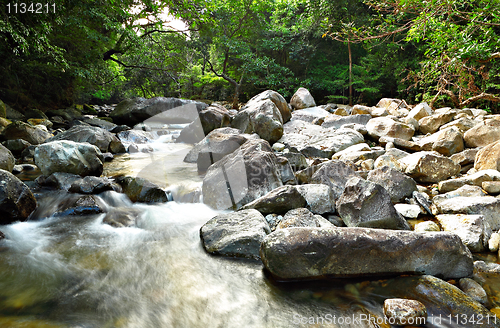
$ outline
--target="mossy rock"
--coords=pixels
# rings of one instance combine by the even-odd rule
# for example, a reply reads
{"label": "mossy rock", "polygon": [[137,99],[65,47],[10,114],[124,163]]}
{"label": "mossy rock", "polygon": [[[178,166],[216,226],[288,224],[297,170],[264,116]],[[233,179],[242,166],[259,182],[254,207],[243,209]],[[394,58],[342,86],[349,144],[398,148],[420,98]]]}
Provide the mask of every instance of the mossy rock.
{"label": "mossy rock", "polygon": [[93,106],[86,104],[84,104],[82,110],[82,111],[84,114],[93,115],[98,115],[98,113],[94,108]]}
{"label": "mossy rock", "polygon": [[110,117],[98,117],[98,119],[103,120],[108,122],[113,123],[113,119]]}

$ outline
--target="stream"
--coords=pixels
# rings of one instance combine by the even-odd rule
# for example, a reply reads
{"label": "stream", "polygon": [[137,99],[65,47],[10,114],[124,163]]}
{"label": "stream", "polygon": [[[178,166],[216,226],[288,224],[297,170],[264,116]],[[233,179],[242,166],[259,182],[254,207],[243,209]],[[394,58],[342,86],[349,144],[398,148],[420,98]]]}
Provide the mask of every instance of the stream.
{"label": "stream", "polygon": [[[338,280],[318,282],[279,283],[267,276],[260,261],[218,257],[205,252],[200,242],[199,229],[207,221],[219,213],[201,203],[179,203],[174,201],[157,205],[133,204],[124,196],[115,192],[105,192],[99,196],[108,207],[133,207],[143,212],[136,227],[116,228],[102,223],[104,215],[71,216],[36,218],[0,227],[7,238],[0,243],[0,327],[142,328],[164,328],[316,327],[391,327],[385,324],[377,324],[370,320],[356,321],[361,318],[383,318],[382,305],[384,300],[394,294],[387,280]],[[197,174],[196,164],[182,163],[183,156],[189,149],[188,145],[172,143],[170,136],[163,136],[151,145],[140,145],[150,148],[148,153],[122,154],[106,165],[104,175],[115,176],[122,174],[142,176],[163,184],[172,193],[174,200],[185,190],[191,190],[201,184],[202,177]],[[48,210],[67,196],[62,193],[47,192],[39,195],[39,208]],[[487,278],[492,289],[500,290],[498,278]],[[425,327],[454,327],[454,325],[428,323]],[[439,315],[441,310],[437,308],[428,308],[428,315]]]}

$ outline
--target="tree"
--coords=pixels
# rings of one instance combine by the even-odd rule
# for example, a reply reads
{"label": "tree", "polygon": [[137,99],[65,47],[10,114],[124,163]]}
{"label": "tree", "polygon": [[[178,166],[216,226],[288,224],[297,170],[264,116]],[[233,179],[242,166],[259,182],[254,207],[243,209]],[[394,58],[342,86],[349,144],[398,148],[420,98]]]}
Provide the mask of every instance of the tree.
{"label": "tree", "polygon": [[429,102],[433,105],[440,100],[444,100],[441,96],[447,96],[455,106],[461,108],[480,101],[500,102],[498,81],[500,77],[495,66],[500,55],[497,50],[500,32],[500,5],[499,1],[481,0],[467,0],[463,1],[453,0],[435,1],[413,0],[364,0],[377,14],[371,17],[369,23],[362,26],[352,24],[344,24],[347,28],[329,33],[336,40],[364,42],[402,35],[406,43],[414,43],[423,50],[424,56],[420,62],[420,69],[411,71],[405,80],[411,82],[410,87],[420,90],[418,97]]}

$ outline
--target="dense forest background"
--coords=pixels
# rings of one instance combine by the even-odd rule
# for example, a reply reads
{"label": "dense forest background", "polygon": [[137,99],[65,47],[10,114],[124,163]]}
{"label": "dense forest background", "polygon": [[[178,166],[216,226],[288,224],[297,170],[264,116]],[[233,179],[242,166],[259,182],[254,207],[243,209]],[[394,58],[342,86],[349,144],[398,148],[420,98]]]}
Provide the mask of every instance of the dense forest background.
{"label": "dense forest background", "polygon": [[25,1],[2,1],[0,13],[0,99],[18,110],[30,108],[64,108],[76,103],[115,103],[127,97],[139,96],[148,97],[160,96],[243,102],[265,89],[274,89],[289,98],[299,86],[309,89],[318,103],[356,103],[373,105],[382,97],[400,98],[412,103],[427,101],[434,107],[474,107],[499,112],[500,90],[500,1],[496,0],[175,0],[160,1],[138,0],[54,0],[39,13]]}

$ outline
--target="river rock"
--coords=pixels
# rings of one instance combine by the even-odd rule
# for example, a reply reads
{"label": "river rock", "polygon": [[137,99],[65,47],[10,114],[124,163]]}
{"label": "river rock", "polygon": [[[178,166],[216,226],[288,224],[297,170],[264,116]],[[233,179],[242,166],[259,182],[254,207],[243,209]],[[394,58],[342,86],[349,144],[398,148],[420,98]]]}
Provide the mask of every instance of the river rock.
{"label": "river rock", "polygon": [[326,117],[332,116],[332,114],[321,107],[311,107],[303,109],[292,112],[292,116],[291,120],[298,120],[310,123],[317,125],[321,125],[324,121]]}
{"label": "river rock", "polygon": [[419,205],[407,204],[395,204],[394,206],[397,212],[405,218],[408,219],[416,219],[419,215],[421,212],[420,206]]}
{"label": "river rock", "polygon": [[465,185],[469,185],[482,186],[482,183],[488,181],[500,181],[500,174],[497,170],[491,169],[486,169],[470,175],[463,176],[459,178],[441,181],[438,184],[438,188],[441,193],[446,193],[457,189]]}
{"label": "river rock", "polygon": [[82,179],[78,179],[71,184],[69,191],[74,193],[89,194],[98,194],[105,191],[109,190],[113,190],[118,192],[122,191],[121,187],[110,179],[106,177],[87,176]]}
{"label": "river rock", "polygon": [[372,117],[368,114],[360,114],[358,115],[343,116],[335,115],[329,115],[324,121],[321,125],[324,128],[333,128],[337,129],[347,124],[357,124],[361,125],[366,126]]}
{"label": "river rock", "polygon": [[446,279],[467,277],[473,273],[473,260],[470,252],[457,235],[445,232],[434,232],[418,233],[407,231],[361,228],[323,228],[303,227],[300,228],[279,229],[267,236],[262,243],[260,251],[261,258],[266,268],[271,274],[280,279],[375,276],[415,273],[441,276]]}
{"label": "river rock", "polygon": [[239,208],[268,193],[278,187],[282,185],[276,156],[272,150],[268,142],[263,140],[247,140],[242,146],[232,153],[224,157],[219,161],[210,166],[203,180],[202,192],[204,203],[216,209]]}
{"label": "river rock", "polygon": [[415,181],[411,178],[395,169],[386,166],[384,167],[375,169],[369,172],[367,180],[378,184],[385,188],[389,194],[391,199],[391,203],[397,203],[401,202],[405,198],[412,196],[413,191],[417,191],[417,185]]}
{"label": "river rock", "polygon": [[335,130],[333,129],[321,129],[310,136],[305,134],[285,134],[279,141],[287,146],[292,152],[299,152],[308,157],[312,157],[331,158],[334,153],[341,151],[355,144],[364,142],[364,137],[358,132],[352,129],[344,128]]}
{"label": "river rock", "polygon": [[[341,161],[336,160],[332,160],[327,162],[320,166],[316,168],[316,171],[312,175],[308,183],[315,184],[324,184],[328,186],[332,191],[333,199],[335,201],[341,196],[348,180],[353,177],[359,177],[359,174],[350,166]],[[310,168],[313,170],[315,168]]]}
{"label": "river rock", "polygon": [[384,188],[378,184],[363,179],[358,177],[353,177],[346,182],[344,191],[336,203],[338,213],[348,227],[361,227],[405,230],[410,230],[410,226],[398,213],[391,202],[390,196]]}
{"label": "river rock", "polygon": [[475,261],[474,264],[474,273],[488,273],[499,274],[500,272],[500,264],[496,263],[480,261]]}
{"label": "river rock", "polygon": [[450,158],[453,162],[462,166],[465,166],[470,164],[474,164],[475,159],[477,152],[478,154],[479,149],[467,149],[463,151],[452,155]]}
{"label": "river rock", "polygon": [[465,132],[464,136],[464,140],[467,147],[471,148],[487,146],[488,145],[499,140],[500,138],[500,120],[485,120],[485,122],[477,125]]}
{"label": "river rock", "polygon": [[31,190],[20,180],[7,170],[0,169],[0,224],[9,224],[18,220],[23,221],[27,219],[30,214],[34,211],[37,206],[37,202]]}
{"label": "river rock", "polygon": [[414,119],[418,121],[423,118],[432,115],[432,110],[428,104],[424,102],[417,105],[409,112],[408,117],[414,118]]}
{"label": "river rock", "polygon": [[238,113],[233,119],[231,126],[238,129],[244,133],[256,133],[263,139],[272,144],[278,141],[283,136],[283,120],[280,111],[273,101],[269,99],[254,101],[249,101]]}
{"label": "river rock", "polygon": [[485,146],[477,152],[474,164],[474,168],[478,171],[490,169],[496,170],[500,170],[500,140],[492,143]]}
{"label": "river rock", "polygon": [[481,252],[488,248],[488,242],[492,233],[489,223],[486,221],[482,215],[471,215],[457,214],[455,215],[449,214],[447,215],[437,215],[436,217],[444,231],[448,231],[456,234],[461,238],[463,243],[473,252]]}
{"label": "river rock", "polygon": [[423,323],[427,322],[427,310],[425,306],[421,302],[414,300],[394,298],[392,299],[386,299],[384,302],[384,314],[391,324],[404,326],[409,325],[414,325],[417,323]]}
{"label": "river rock", "polygon": [[35,150],[34,159],[36,164],[40,169],[44,175],[49,175],[55,172],[64,172],[71,173],[83,176],[90,175],[100,176],[103,171],[103,164],[104,160],[101,151],[95,146],[88,143],[79,143],[66,140],[49,142],[38,146]]}
{"label": "river rock", "polygon": [[63,172],[55,172],[48,176],[40,176],[35,180],[39,185],[48,187],[52,187],[61,190],[68,191],[73,183],[79,180],[82,180],[80,176],[75,174]]}
{"label": "river rock", "polygon": [[333,194],[331,189],[327,185],[321,184],[306,184],[302,185],[295,186],[299,193],[304,197],[306,201],[306,205],[305,207],[313,213],[316,214],[335,213],[335,203]]}
{"label": "river rock", "polygon": [[[456,127],[462,134],[464,133],[475,126],[480,122],[474,120],[468,117],[461,117],[459,118],[454,120],[440,127],[440,131],[441,130],[451,127]],[[456,117],[457,118],[458,114]]]}
{"label": "river rock", "polygon": [[8,149],[9,149],[11,153],[15,156],[19,157],[24,150],[30,146],[31,146],[31,144],[25,140],[21,139],[11,139],[13,140],[8,140],[3,142],[2,144]]}
{"label": "river rock", "polygon": [[486,181],[482,183],[482,189],[484,189],[487,193],[491,195],[495,195],[500,194],[500,181]]}
{"label": "river rock", "polygon": [[[119,103],[109,115],[115,124],[124,124],[129,126],[133,126],[155,116],[155,120],[162,124],[175,123],[189,123],[193,121],[198,117],[198,113],[209,106],[207,104],[190,100],[174,98],[155,97],[150,99],[138,98],[126,99]],[[193,110],[186,110],[186,106],[193,107]]]}
{"label": "river rock", "polygon": [[449,158],[429,152],[418,152],[405,157],[400,160],[406,166],[405,173],[417,181],[424,183],[436,183],[458,174],[460,171],[460,166],[456,164]]}
{"label": "river rock", "polygon": [[153,141],[156,137],[150,132],[137,129],[127,129],[129,130],[122,131],[118,133],[117,132],[117,136],[122,143],[143,144],[149,143]]}
{"label": "river rock", "polygon": [[277,225],[276,229],[282,229],[294,227],[319,227],[330,228],[334,225],[320,215],[315,215],[305,208],[297,208],[287,212],[281,221]]}
{"label": "river rock", "polygon": [[106,206],[102,200],[94,195],[87,195],[71,194],[73,195],[65,198],[58,204],[53,212],[46,212],[46,215],[41,215],[38,217],[63,216],[74,215],[74,216],[98,214],[106,212]]}
{"label": "river rock", "polygon": [[117,183],[121,185],[123,189],[123,191],[129,198],[132,202],[153,203],[163,203],[168,201],[168,197],[165,191],[157,185],[150,181],[140,177],[121,177],[117,179]]}
{"label": "river rock", "polygon": [[384,136],[397,138],[405,140],[410,140],[414,133],[414,127],[405,123],[398,122],[388,117],[376,117],[378,118],[373,118],[367,123],[366,127],[369,135],[374,138],[377,139]]}
{"label": "river rock", "polygon": [[232,117],[229,111],[225,107],[215,104],[213,104],[200,112],[198,117],[191,123],[181,131],[179,136],[176,140],[176,142],[196,143],[201,140],[212,131],[220,128],[230,126]]}
{"label": "river rock", "polygon": [[103,223],[110,225],[116,228],[129,227],[137,226],[137,221],[141,218],[142,211],[132,208],[113,208],[108,211],[103,219]]}
{"label": "river rock", "polygon": [[488,301],[488,296],[486,292],[482,286],[479,283],[472,279],[468,278],[461,278],[459,281],[459,287],[463,292],[476,301],[486,306],[489,302]]}
{"label": "river rock", "polygon": [[284,153],[279,153],[279,155],[287,158],[290,165],[293,171],[294,172],[302,170],[307,168],[308,166],[306,159],[306,158],[303,154],[295,152],[282,152]]}
{"label": "river rock", "polygon": [[98,127],[85,125],[75,125],[70,129],[47,140],[47,142],[66,140],[73,141],[79,143],[89,143],[98,147],[102,153],[108,152],[115,153],[122,153],[126,152],[125,148],[121,141],[113,134],[106,130]]}
{"label": "river rock", "polygon": [[203,246],[207,252],[227,256],[232,256],[259,259],[259,250],[261,243],[267,234],[271,232],[270,228],[266,220],[262,214],[253,208],[232,213],[222,214],[213,218],[201,227],[200,234]]}
{"label": "river rock", "polygon": [[422,134],[434,133],[443,125],[451,121],[456,114],[456,112],[452,111],[446,111],[448,112],[436,113],[432,115],[427,116],[419,120],[419,129]]}
{"label": "river rock", "polygon": [[30,125],[21,121],[17,121],[10,124],[2,131],[2,139],[7,140],[21,139],[25,140],[31,144],[36,145],[40,144],[44,142],[52,136],[51,134],[41,128]]}
{"label": "river rock", "polygon": [[477,186],[465,185],[457,189],[446,193],[434,196],[432,200],[433,204],[437,205],[442,202],[449,199],[459,197],[484,197],[488,195],[483,191],[481,187]]}
{"label": "river rock", "polygon": [[290,101],[290,105],[294,110],[298,110],[310,107],[312,107],[316,106],[315,100],[307,89],[300,87],[295,93],[292,97]]}
{"label": "river rock", "polygon": [[433,143],[432,150],[436,151],[440,153],[445,156],[450,156],[456,153],[458,153],[464,150],[464,144],[462,134],[458,128],[454,127],[450,127],[439,132],[435,142]]}
{"label": "river rock", "polygon": [[414,226],[414,231],[417,232],[438,232],[442,230],[440,228],[435,222],[431,221],[426,221],[418,223]]}
{"label": "river rock", "polygon": [[15,164],[15,159],[13,155],[9,149],[4,146],[0,144],[0,169],[12,172],[13,169]]}
{"label": "river rock", "polygon": [[[226,134],[227,131],[223,129],[217,129],[209,133],[199,144],[197,144],[194,151],[198,151],[196,163],[199,172],[205,172],[209,166],[223,158],[225,156],[233,152],[248,140],[247,136],[243,134]],[[185,157],[194,156],[194,154],[189,154]]]}
{"label": "river rock", "polygon": [[494,232],[490,237],[489,241],[488,242],[488,248],[490,252],[496,252],[499,250],[500,246],[500,233],[496,232]]}
{"label": "river rock", "polygon": [[282,156],[277,156],[276,158],[276,162],[280,175],[281,180],[283,184],[292,185],[296,185],[297,181],[292,168],[290,164],[289,163],[287,158]]}
{"label": "river rock", "polygon": [[291,118],[292,114],[288,105],[285,99],[282,95],[275,91],[271,90],[267,90],[255,96],[248,102],[258,102],[264,100],[271,100],[276,106],[280,112],[282,118],[284,123],[288,122]]}
{"label": "river rock", "polygon": [[382,146],[386,146],[387,144],[392,143],[395,147],[408,151],[414,152],[419,151],[421,150],[421,146],[419,144],[412,141],[384,136],[379,138],[379,144]]}
{"label": "river rock", "polygon": [[265,195],[243,206],[241,209],[256,209],[264,215],[271,214],[284,214],[293,209],[305,207],[306,203],[306,200],[303,195],[299,192],[295,186],[286,185],[277,188]]}
{"label": "river rock", "polygon": [[485,221],[489,224],[490,229],[496,231],[500,229],[500,218],[498,214],[500,211],[500,199],[488,196],[482,197],[456,197],[444,200],[437,203],[434,202],[438,214],[479,214],[483,216]]}

